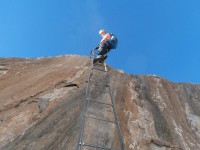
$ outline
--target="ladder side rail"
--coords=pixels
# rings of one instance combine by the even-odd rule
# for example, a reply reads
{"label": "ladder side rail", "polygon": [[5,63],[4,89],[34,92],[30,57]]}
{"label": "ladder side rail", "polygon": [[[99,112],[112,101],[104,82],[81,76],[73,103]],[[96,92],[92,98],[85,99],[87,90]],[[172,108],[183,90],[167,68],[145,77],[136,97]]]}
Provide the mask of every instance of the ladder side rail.
{"label": "ladder side rail", "polygon": [[117,131],[118,133],[118,137],[120,141],[121,149],[121,150],[125,150],[125,147],[122,134],[120,129],[120,125],[117,115],[115,108],[115,104],[111,90],[111,88],[109,84],[108,83],[109,87],[108,85],[110,98],[113,105],[112,106],[115,120],[116,124]]}
{"label": "ladder side rail", "polygon": [[[87,103],[88,93],[88,89],[90,82],[88,82],[86,90],[86,94],[84,102],[84,106],[83,110],[81,114],[81,119],[80,128],[78,140],[77,146],[77,150],[79,150],[79,146],[80,146],[80,150],[81,150],[82,143],[83,139],[82,140],[85,125],[85,120],[84,116],[87,109],[87,105],[88,101]],[[89,77],[90,79],[90,76]]]}
{"label": "ladder side rail", "polygon": [[83,137],[84,132],[85,128],[85,117],[84,116],[87,115],[87,110],[89,105],[90,93],[90,82],[88,82],[87,95],[85,99],[84,105],[85,103],[84,107],[83,114],[82,112],[84,118],[83,121],[82,125],[81,129],[82,127],[81,131],[81,135],[80,138],[81,136],[79,144],[81,145],[81,149],[80,150],[82,149]]}
{"label": "ladder side rail", "polygon": [[95,67],[94,66],[93,62],[95,55],[95,50],[94,48],[91,52],[91,57],[90,55],[91,61],[91,68]]}
{"label": "ladder side rail", "polygon": [[[89,92],[90,94],[89,88],[90,90],[90,82],[93,71],[92,69],[93,65],[93,63],[94,51],[92,50],[90,55],[90,59],[92,66],[90,68],[90,73],[88,79],[88,81],[86,89],[86,94],[84,102],[84,106],[83,111],[81,114],[80,129],[79,133],[78,140],[76,148],[76,150],[80,150],[82,149],[83,136],[85,125],[85,118],[84,116],[87,110],[88,104],[89,103],[88,98],[89,100],[88,96],[90,95]],[[80,145],[80,149],[79,148]]]}

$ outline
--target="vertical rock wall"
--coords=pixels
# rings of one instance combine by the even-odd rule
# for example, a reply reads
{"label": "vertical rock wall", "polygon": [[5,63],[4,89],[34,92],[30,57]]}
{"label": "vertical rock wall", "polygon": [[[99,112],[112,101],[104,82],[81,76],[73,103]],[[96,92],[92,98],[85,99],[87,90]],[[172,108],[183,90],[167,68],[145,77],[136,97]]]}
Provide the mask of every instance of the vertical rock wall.
{"label": "vertical rock wall", "polygon": [[[52,58],[28,59],[19,59],[15,58],[5,59],[0,59],[0,149],[5,150],[9,150],[13,149],[20,150],[53,150],[57,149],[70,150],[75,150],[77,142],[80,122],[80,114],[82,110],[85,97],[86,83],[89,71],[89,58],[72,55],[70,56],[63,56]],[[110,83],[116,105],[117,112],[125,144],[127,150],[174,150],[178,149],[187,150],[200,150],[200,85],[193,84],[173,83],[159,77],[145,75],[135,76],[126,74],[120,71],[109,68]],[[105,138],[101,136],[102,142],[115,147],[119,147],[116,136],[116,131],[107,129],[102,129],[110,133]],[[101,95],[95,96],[97,99],[102,97],[106,100],[106,96],[103,92]],[[106,112],[108,118],[110,115],[109,110],[103,109]],[[91,133],[94,125],[91,124]],[[94,141],[99,140],[93,138]],[[91,111],[96,109],[91,108]]]}
{"label": "vertical rock wall", "polygon": [[[200,106],[200,86],[192,84],[179,84],[170,82],[159,77],[143,75],[139,76],[135,76],[125,75],[127,79],[120,80],[124,78],[123,74],[118,81],[121,81],[120,85],[118,85],[121,90],[116,93],[116,98],[118,101],[120,112],[121,122],[123,122],[122,128],[127,149],[140,150],[171,150],[175,149],[194,150],[198,150],[200,147],[199,133],[200,129],[200,122],[199,118]],[[123,111],[123,115],[121,114]]]}

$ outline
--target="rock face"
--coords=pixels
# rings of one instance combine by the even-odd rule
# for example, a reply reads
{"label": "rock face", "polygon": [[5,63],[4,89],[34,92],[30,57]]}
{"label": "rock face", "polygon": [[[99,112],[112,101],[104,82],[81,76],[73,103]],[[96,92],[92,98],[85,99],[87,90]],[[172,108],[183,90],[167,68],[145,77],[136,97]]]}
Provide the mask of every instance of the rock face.
{"label": "rock face", "polygon": [[[0,58],[0,149],[3,150],[61,150],[75,150],[78,138],[80,123],[80,115],[82,111],[85,98],[85,94],[90,65],[89,58],[73,55],[63,56],[48,58],[31,59],[9,58]],[[116,106],[117,114],[120,121],[120,127],[123,135],[123,139],[127,150],[200,150],[200,85],[193,84],[173,83],[157,76],[143,75],[137,76],[129,75],[109,67],[109,75],[111,87]],[[109,131],[109,136],[102,134],[101,139],[105,146],[111,146],[120,150],[116,135],[116,131],[105,128],[101,130]],[[99,135],[95,135],[91,140],[98,139]],[[103,109],[109,117],[109,110]],[[100,96],[106,96],[102,92]]]}

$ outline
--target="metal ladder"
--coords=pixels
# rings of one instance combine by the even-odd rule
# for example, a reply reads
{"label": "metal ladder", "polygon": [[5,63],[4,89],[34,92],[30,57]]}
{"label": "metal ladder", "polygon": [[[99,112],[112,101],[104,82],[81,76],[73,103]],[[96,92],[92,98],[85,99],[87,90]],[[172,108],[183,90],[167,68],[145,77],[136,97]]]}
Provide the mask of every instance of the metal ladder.
{"label": "metal ladder", "polygon": [[[83,111],[81,115],[81,121],[80,128],[76,150],[125,150],[124,142],[123,139],[120,128],[120,124],[118,120],[117,115],[115,108],[115,103],[112,95],[111,88],[109,84],[109,75],[106,64],[105,62],[101,63],[97,63],[93,64],[93,61],[97,54],[97,50],[91,50],[90,58],[91,64],[90,69],[90,73],[87,82],[86,94]],[[116,148],[112,147],[113,143],[106,141],[107,140],[115,138],[113,132],[117,131],[118,138],[117,142],[120,147]]]}

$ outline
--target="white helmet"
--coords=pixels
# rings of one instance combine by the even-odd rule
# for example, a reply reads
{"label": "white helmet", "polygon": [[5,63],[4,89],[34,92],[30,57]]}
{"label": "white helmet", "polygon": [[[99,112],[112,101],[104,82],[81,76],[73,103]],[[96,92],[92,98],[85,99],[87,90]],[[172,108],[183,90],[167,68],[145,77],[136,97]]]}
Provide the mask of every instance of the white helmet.
{"label": "white helmet", "polygon": [[100,30],[99,31],[100,36],[102,33],[106,33],[106,31],[102,29]]}

